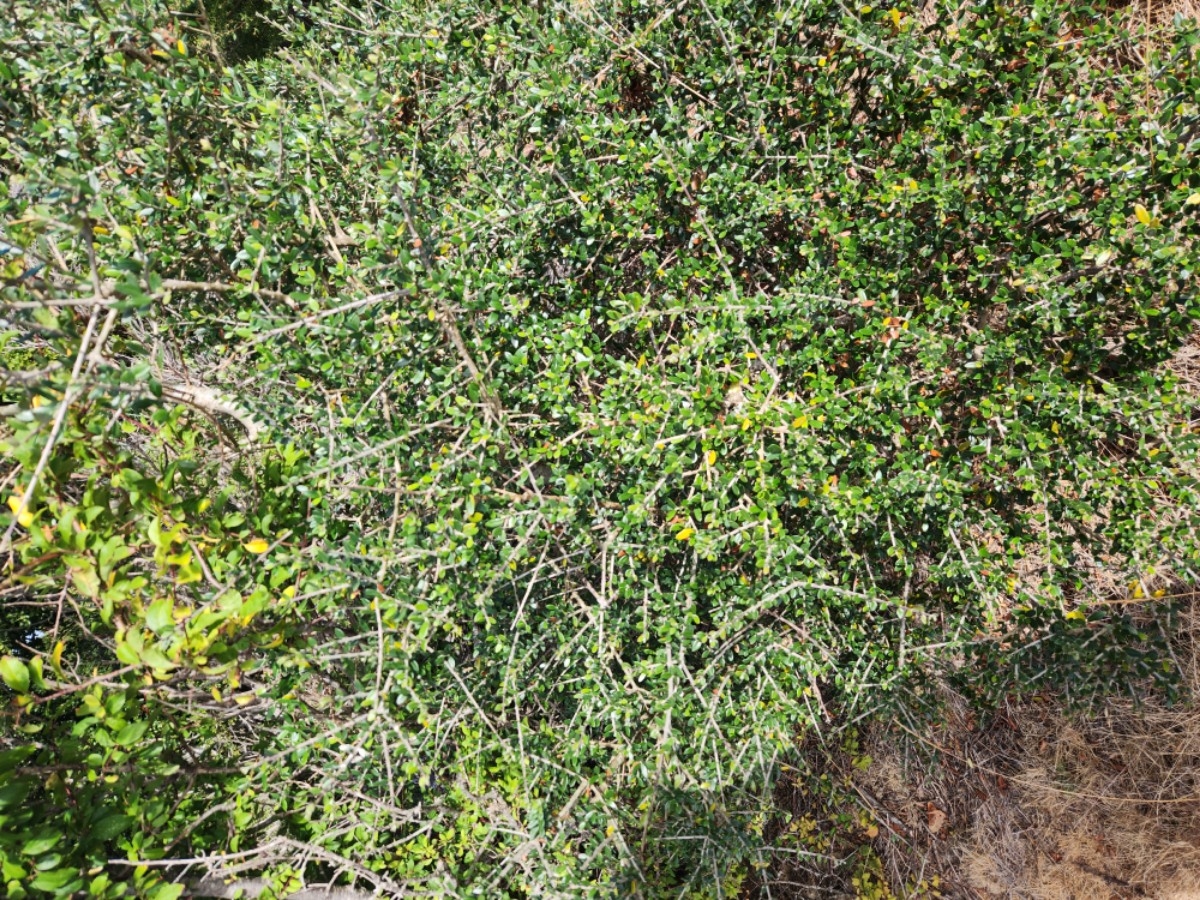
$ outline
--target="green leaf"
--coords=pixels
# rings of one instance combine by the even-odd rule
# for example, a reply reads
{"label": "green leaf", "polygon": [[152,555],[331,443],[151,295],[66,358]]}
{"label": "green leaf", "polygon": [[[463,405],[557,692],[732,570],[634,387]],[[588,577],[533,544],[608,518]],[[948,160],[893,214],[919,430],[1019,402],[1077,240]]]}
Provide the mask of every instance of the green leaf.
{"label": "green leaf", "polygon": [[32,686],[38,690],[46,690],[46,685],[43,674],[44,666],[44,660],[40,657],[35,657],[30,660],[29,665]]}
{"label": "green leaf", "polygon": [[118,660],[127,665],[136,665],[142,660],[137,650],[126,640],[118,640],[116,645],[115,654]]}
{"label": "green leaf", "polygon": [[41,837],[32,839],[26,842],[22,847],[21,851],[24,855],[33,856],[41,855],[55,846],[61,838],[61,834],[51,834]]}
{"label": "green leaf", "polygon": [[115,737],[115,742],[119,745],[125,747],[133,746],[143,735],[147,729],[149,724],[146,720],[141,720],[129,723],[120,730]]}
{"label": "green leaf", "polygon": [[30,684],[30,674],[26,664],[22,661],[12,656],[4,656],[0,661],[0,677],[8,687],[20,694],[27,694]]}
{"label": "green leaf", "polygon": [[51,871],[43,872],[29,884],[32,888],[45,891],[55,891],[65,886],[78,875],[78,870],[63,868]]}
{"label": "green leaf", "polygon": [[177,664],[173,662],[160,650],[156,647],[150,646],[143,649],[141,653],[141,661],[152,668],[161,673],[176,668]]}
{"label": "green leaf", "polygon": [[37,747],[33,745],[24,745],[6,751],[0,752],[0,775],[7,773],[37,752]]}
{"label": "green leaf", "polygon": [[174,625],[173,615],[174,603],[171,597],[164,597],[151,604],[146,613],[146,625],[152,630],[160,634]]}
{"label": "green leaf", "polygon": [[125,832],[134,820],[130,816],[114,813],[104,817],[92,825],[89,831],[91,837],[100,841],[109,841]]}
{"label": "green leaf", "polygon": [[71,570],[71,579],[77,591],[82,595],[92,600],[100,596],[101,584],[98,574],[93,567],[75,569]]}
{"label": "green leaf", "polygon": [[26,779],[21,779],[0,788],[0,809],[4,809],[22,802],[32,789],[32,783]]}

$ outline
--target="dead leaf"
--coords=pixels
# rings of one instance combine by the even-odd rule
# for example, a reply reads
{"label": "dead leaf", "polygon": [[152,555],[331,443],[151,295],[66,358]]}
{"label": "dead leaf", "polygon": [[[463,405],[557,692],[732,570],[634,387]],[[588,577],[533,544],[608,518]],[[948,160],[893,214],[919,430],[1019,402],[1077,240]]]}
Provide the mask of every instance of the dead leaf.
{"label": "dead leaf", "polygon": [[931,803],[926,805],[926,818],[927,826],[932,834],[937,835],[945,828],[948,818],[947,814]]}

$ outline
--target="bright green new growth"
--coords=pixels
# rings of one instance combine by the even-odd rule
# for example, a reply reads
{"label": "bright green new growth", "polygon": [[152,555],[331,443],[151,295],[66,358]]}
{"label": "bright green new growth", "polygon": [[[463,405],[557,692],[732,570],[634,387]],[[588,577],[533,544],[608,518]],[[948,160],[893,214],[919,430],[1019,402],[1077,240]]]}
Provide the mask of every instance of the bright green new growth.
{"label": "bright green new growth", "polygon": [[[1197,320],[1197,32],[1188,25],[1151,50],[1075,3],[976,3],[924,23],[913,10],[825,3],[438,3],[313,4],[308,25],[284,22],[277,53],[233,68],[196,24],[152,3],[16,4],[0,23],[0,243],[4,302],[6,500],[2,677],[12,699],[0,742],[0,857],[8,896],[175,897],[209,870],[169,861],[219,857],[211,869],[289,884],[355,881],[360,890],[472,896],[730,896],[744,872],[771,859],[760,838],[773,779],[803,733],[916,696],[937,677],[988,698],[1053,683],[1082,699],[1150,676],[1169,681],[1156,626],[1094,600],[1099,575],[1141,597],[1193,579],[1196,556],[1196,406],[1165,365]],[[230,405],[268,423],[253,441]]]}

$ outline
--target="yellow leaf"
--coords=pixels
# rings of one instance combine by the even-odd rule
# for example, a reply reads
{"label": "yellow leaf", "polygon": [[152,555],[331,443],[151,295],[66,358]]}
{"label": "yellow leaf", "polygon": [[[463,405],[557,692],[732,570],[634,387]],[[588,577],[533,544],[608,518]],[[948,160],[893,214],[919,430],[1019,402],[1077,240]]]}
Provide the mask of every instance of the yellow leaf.
{"label": "yellow leaf", "polygon": [[22,509],[23,498],[17,495],[13,495],[8,498],[7,503],[10,509],[16,516],[18,523],[22,526],[27,528],[32,525],[34,517],[32,512],[27,508]]}
{"label": "yellow leaf", "polygon": [[264,553],[269,549],[269,543],[261,538],[256,538],[244,544],[244,548],[249,552],[256,555]]}
{"label": "yellow leaf", "polygon": [[717,454],[715,450],[710,450],[706,455],[706,460],[708,465],[710,466],[714,464],[717,458]]}
{"label": "yellow leaf", "polygon": [[878,825],[872,824],[865,829],[866,836],[870,839],[874,839],[879,835],[879,830]]}
{"label": "yellow leaf", "polygon": [[1152,217],[1146,207],[1139,203],[1134,206],[1135,215],[1140,223],[1144,225],[1150,225],[1152,221]]}
{"label": "yellow leaf", "polygon": [[214,686],[212,687],[211,694],[216,702],[222,702],[222,696],[220,691],[218,687]]}
{"label": "yellow leaf", "polygon": [[1069,620],[1084,621],[1086,618],[1085,614],[1079,609],[1075,609],[1066,614],[1065,618]]}
{"label": "yellow leaf", "polygon": [[182,39],[178,39],[176,43],[176,48],[178,52],[182,55],[187,55],[187,48],[185,43]]}
{"label": "yellow leaf", "polygon": [[683,529],[675,535],[676,540],[683,541],[689,540],[695,533],[695,529],[689,527]]}
{"label": "yellow leaf", "polygon": [[1189,196],[1186,201],[1186,205],[1200,205],[1200,192],[1194,193]]}
{"label": "yellow leaf", "polygon": [[1059,434],[1060,430],[1059,424],[1056,422],[1051,423],[1051,429],[1054,434]]}
{"label": "yellow leaf", "polygon": [[808,418],[804,415],[800,415],[795,419],[793,423],[793,427],[798,428],[808,428]]}
{"label": "yellow leaf", "polygon": [[51,663],[52,667],[56,673],[61,676],[62,672],[61,663],[62,656],[65,648],[65,642],[61,640],[56,642],[51,654]]}
{"label": "yellow leaf", "polygon": [[901,27],[901,23],[902,15],[898,9],[894,8],[889,10],[889,14],[895,27],[898,29]]}
{"label": "yellow leaf", "polygon": [[434,321],[436,318],[436,313],[435,309],[431,308],[427,311],[427,316],[430,321]]}
{"label": "yellow leaf", "polygon": [[237,704],[243,706],[248,704],[254,700],[256,696],[251,692],[234,695],[234,699]]}

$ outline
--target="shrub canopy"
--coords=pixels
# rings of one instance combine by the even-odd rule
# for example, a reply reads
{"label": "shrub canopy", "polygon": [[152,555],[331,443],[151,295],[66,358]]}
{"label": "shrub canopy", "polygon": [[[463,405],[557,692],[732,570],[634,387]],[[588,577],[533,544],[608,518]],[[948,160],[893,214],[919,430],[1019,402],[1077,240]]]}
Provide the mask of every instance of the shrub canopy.
{"label": "shrub canopy", "polygon": [[748,864],[770,861],[760,836],[770,785],[798,736],[944,675],[984,695],[1061,683],[1077,696],[1167,674],[1145,623],[1096,600],[1098,574],[1140,596],[1192,575],[1196,555],[1196,405],[1166,365],[1200,316],[1195,280],[1200,182],[1196,30],[1185,22],[1152,43],[1078,3],[977,2],[922,18],[915,9],[834,3],[460,2],[321,3],[256,40],[278,51],[233,68],[198,22],[149,0],[16,3],[0,18],[0,214],[9,503],[2,676],[14,695],[0,753],[0,858],[9,896],[177,896],[193,872],[169,861],[216,857],[227,872],[265,871],[281,884],[348,879],[385,893],[723,896]]}

